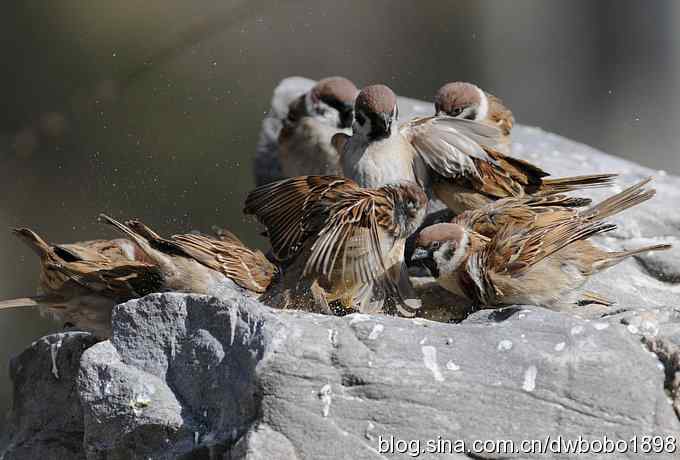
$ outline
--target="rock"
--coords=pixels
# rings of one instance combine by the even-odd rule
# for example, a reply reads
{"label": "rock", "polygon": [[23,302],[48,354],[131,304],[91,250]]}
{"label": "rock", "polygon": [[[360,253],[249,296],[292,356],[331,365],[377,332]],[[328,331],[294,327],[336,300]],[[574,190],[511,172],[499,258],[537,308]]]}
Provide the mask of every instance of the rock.
{"label": "rock", "polygon": [[639,336],[648,347],[650,351],[657,355],[665,372],[665,387],[668,393],[673,400],[676,413],[680,418],[680,307],[674,308],[653,308],[633,310],[610,316],[609,320],[619,321],[626,326],[629,332]]}
{"label": "rock", "polygon": [[8,460],[42,459],[40,460],[86,459],[82,445],[84,428],[82,411],[76,388],[76,377],[78,373],[81,355],[85,349],[96,343],[97,339],[88,333],[78,332],[66,332],[47,336],[35,341],[32,345],[11,361],[10,372],[14,387],[13,405],[8,422],[9,429],[0,439],[0,458]]}
{"label": "rock", "polygon": [[112,339],[91,347],[83,354],[77,387],[84,416],[84,448],[88,459],[152,458],[305,459],[342,458],[380,458],[378,451],[397,439],[510,439],[517,442],[549,436],[624,439],[643,434],[670,436],[680,432],[680,424],[664,390],[665,375],[655,354],[649,352],[619,319],[588,321],[539,308],[517,308],[478,312],[459,324],[356,314],[340,317],[271,309],[245,297],[228,301],[183,294],[156,294],[115,307]]}

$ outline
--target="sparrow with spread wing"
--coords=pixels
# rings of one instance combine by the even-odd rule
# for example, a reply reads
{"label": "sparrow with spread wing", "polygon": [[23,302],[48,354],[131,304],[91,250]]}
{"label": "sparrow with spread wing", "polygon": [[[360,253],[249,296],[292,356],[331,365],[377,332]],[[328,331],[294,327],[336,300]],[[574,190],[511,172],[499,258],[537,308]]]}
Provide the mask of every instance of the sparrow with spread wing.
{"label": "sparrow with spread wing", "polygon": [[345,309],[366,312],[385,311],[385,300],[392,299],[402,314],[412,316],[411,309],[417,308],[419,303],[410,297],[411,287],[403,260],[405,239],[417,229],[425,216],[427,197],[416,184],[406,182],[372,189],[363,188],[350,179],[334,176],[303,176],[272,183],[256,189],[247,196],[244,213],[255,215],[266,228],[275,256],[284,266],[283,280],[278,289],[269,294],[270,302],[277,305],[331,312],[330,303],[338,300]]}

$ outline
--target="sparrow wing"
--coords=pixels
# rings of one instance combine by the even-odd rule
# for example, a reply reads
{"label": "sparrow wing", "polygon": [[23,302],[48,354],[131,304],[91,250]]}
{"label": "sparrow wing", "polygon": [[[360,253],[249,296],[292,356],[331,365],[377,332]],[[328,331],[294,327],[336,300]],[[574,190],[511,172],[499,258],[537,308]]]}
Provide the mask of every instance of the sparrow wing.
{"label": "sparrow wing", "polygon": [[[382,250],[377,220],[375,195],[367,190],[357,190],[343,196],[329,207],[326,224],[318,231],[318,236],[311,249],[311,254],[305,268],[305,273],[315,273],[330,277],[340,256],[342,256],[341,265],[343,279],[359,280],[364,283],[372,280],[376,271],[383,272],[382,265]],[[309,218],[314,214],[322,210],[318,203],[310,205],[307,211]]]}
{"label": "sparrow wing", "polygon": [[108,263],[102,263],[87,261],[80,261],[66,264],[52,263],[48,267],[66,276],[67,280],[64,284],[64,289],[68,289],[68,284],[72,283],[92,292],[121,301],[137,298],[153,292],[157,292],[162,289],[162,276],[157,266],[145,263],[133,261],[123,261]]}
{"label": "sparrow wing", "polygon": [[346,280],[350,285],[356,283],[360,285],[355,299],[360,306],[360,311],[369,311],[380,310],[386,298],[394,298],[397,302],[397,307],[404,315],[413,316],[412,312],[407,309],[417,309],[419,305],[413,298],[405,299],[410,292],[410,286],[403,262],[403,247],[400,247],[396,262],[394,255],[396,240],[393,230],[397,225],[393,220],[393,203],[381,194],[371,190],[362,189],[342,194],[334,204],[326,224],[318,233],[318,237],[311,248],[311,253],[306,265],[304,274],[312,273],[330,278],[339,272],[342,280]]}
{"label": "sparrow wing", "polygon": [[496,273],[502,273],[512,275],[517,275],[538,263],[542,260],[576,241],[586,239],[593,235],[610,231],[615,229],[617,225],[598,222],[586,222],[575,218],[545,227],[522,228],[514,225],[507,226],[497,234],[483,251],[488,253],[487,257],[488,269]]}
{"label": "sparrow wing", "polygon": [[274,255],[278,261],[288,261],[298,253],[310,235],[314,235],[325,226],[331,208],[339,193],[361,189],[354,181],[337,176],[302,176],[270,183],[257,188],[247,195],[244,210],[244,214],[254,214],[261,223],[266,227]]}
{"label": "sparrow wing", "polygon": [[558,223],[571,218],[578,213],[574,208],[590,205],[591,199],[571,197],[564,195],[549,195],[545,196],[531,196],[520,198],[508,198],[497,200],[477,209],[465,211],[454,218],[452,222],[460,225],[467,229],[488,237],[493,237],[502,229],[510,225],[516,225],[522,227],[544,227]]}
{"label": "sparrow wing", "polygon": [[170,238],[188,255],[200,263],[230,278],[240,286],[253,292],[262,293],[267,289],[276,270],[275,266],[259,251],[255,251],[248,248],[234,235],[229,232],[230,237],[224,240],[218,240],[203,235],[191,234],[175,235]]}
{"label": "sparrow wing", "polygon": [[427,117],[416,118],[402,125],[399,130],[410,142],[426,165],[436,173],[445,177],[479,177],[479,172],[476,160],[492,164],[497,164],[497,160],[488,154],[487,149],[495,150],[501,143],[501,134],[498,128],[470,120],[444,116],[431,116]]}

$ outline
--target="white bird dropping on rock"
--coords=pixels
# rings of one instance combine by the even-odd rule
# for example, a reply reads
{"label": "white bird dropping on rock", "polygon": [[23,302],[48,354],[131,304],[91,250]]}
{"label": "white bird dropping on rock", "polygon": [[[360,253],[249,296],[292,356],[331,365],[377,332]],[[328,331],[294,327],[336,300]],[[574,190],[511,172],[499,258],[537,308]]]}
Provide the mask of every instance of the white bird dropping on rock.
{"label": "white bird dropping on rock", "polygon": [[431,371],[436,381],[441,382],[445,380],[441,372],[437,362],[437,351],[435,347],[431,346],[423,346],[422,351],[424,359],[424,363],[425,367]]}
{"label": "white bird dropping on rock", "polygon": [[384,329],[384,326],[381,324],[375,324],[373,328],[368,337],[369,340],[374,340],[378,338],[381,333]]}
{"label": "white bird dropping on rock", "polygon": [[535,388],[535,381],[537,374],[537,367],[532,365],[525,371],[524,376],[524,381],[522,387],[523,391],[532,392]]}
{"label": "white bird dropping on rock", "polygon": [[332,399],[332,390],[330,384],[325,384],[321,389],[318,394],[319,397],[323,403],[323,407],[322,412],[324,417],[328,417]]}

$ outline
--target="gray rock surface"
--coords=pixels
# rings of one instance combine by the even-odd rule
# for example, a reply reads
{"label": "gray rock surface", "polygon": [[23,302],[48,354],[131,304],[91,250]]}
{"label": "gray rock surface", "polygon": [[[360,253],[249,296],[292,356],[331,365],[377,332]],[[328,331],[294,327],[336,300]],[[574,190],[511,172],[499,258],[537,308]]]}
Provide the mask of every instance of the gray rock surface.
{"label": "gray rock surface", "polygon": [[[592,280],[590,288],[618,300],[617,306],[608,310],[582,309],[570,315],[530,306],[478,312],[457,324],[380,316],[350,315],[343,318],[271,309],[235,290],[219,298],[178,294],[156,294],[115,307],[112,339],[98,343],[87,333],[66,333],[40,339],[12,362],[15,399],[7,432],[0,436],[0,458],[176,459],[261,459],[400,458],[408,456],[380,451],[380,440],[420,440],[423,449],[427,440],[514,440],[569,439],[629,439],[636,435],[676,436],[678,451],[651,458],[680,458],[680,258],[676,248],[671,252],[628,261]],[[515,155],[535,162],[558,176],[611,170],[624,173],[620,187],[653,173],[658,195],[653,201],[615,218],[621,229],[598,242],[608,247],[619,248],[680,239],[680,181],[543,131],[519,126],[515,131]],[[287,101],[313,84],[308,79],[285,79],[276,91],[272,111],[265,121],[256,163],[259,183],[277,177],[275,138]],[[575,454],[454,453],[446,455],[423,454],[418,458],[577,458]],[[399,107],[404,117],[430,112],[430,104],[401,98]],[[650,454],[629,452],[588,458],[650,458]],[[52,353],[56,348],[57,380],[52,372]]]}
{"label": "gray rock surface", "polygon": [[39,459],[43,460],[82,459],[86,458],[82,449],[83,431],[83,417],[76,387],[76,378],[78,374],[81,355],[85,349],[97,342],[91,334],[80,332],[66,332],[47,336],[35,341],[32,345],[10,362],[10,373],[14,388],[14,399],[8,425],[9,429],[0,438],[0,458],[7,460]]}
{"label": "gray rock surface", "polygon": [[[626,439],[643,434],[670,436],[680,434],[680,425],[664,387],[666,376],[658,359],[617,316],[593,322],[538,308],[519,308],[479,312],[458,324],[355,314],[340,318],[293,311],[277,311],[241,297],[226,301],[207,297],[178,294],[157,294],[116,307],[112,340],[93,345],[83,355],[76,385],[83,416],[83,449],[88,459],[169,458],[277,459],[370,458],[397,457],[387,453],[379,454],[379,440],[398,439],[496,439],[544,439],[549,436]],[[619,458],[646,458],[622,454]]]}

